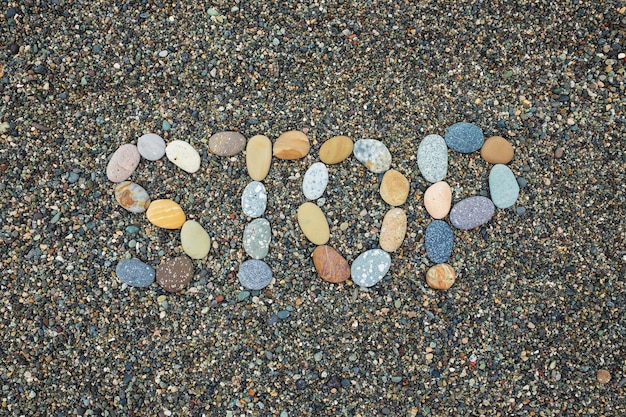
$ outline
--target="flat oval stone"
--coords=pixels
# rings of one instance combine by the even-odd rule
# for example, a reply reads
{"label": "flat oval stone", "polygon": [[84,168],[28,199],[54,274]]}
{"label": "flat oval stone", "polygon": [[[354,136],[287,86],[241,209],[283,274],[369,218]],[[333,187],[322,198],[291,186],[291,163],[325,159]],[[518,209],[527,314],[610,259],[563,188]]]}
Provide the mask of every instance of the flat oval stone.
{"label": "flat oval stone", "polygon": [[331,246],[325,245],[318,246],[313,252],[312,256],[315,267],[318,274],[322,279],[328,282],[335,283],[343,282],[350,278],[351,273],[349,264],[345,258]]}
{"label": "flat oval stone", "polygon": [[327,186],[329,179],[328,169],[324,163],[320,162],[316,162],[308,168],[304,176],[302,185],[303,193],[308,200],[316,200],[322,196]]}
{"label": "flat oval stone", "polygon": [[310,149],[310,145],[308,137],[302,131],[293,130],[284,133],[280,135],[274,144],[273,149],[273,155],[279,159],[286,160],[293,160],[302,158],[308,154]]}
{"label": "flat oval stone", "polygon": [[439,135],[432,134],[426,136],[420,143],[417,153],[417,162],[421,175],[429,182],[434,183],[443,180],[447,174],[448,166],[448,149],[444,138]]}
{"label": "flat oval stone", "polygon": [[322,145],[319,152],[319,156],[321,161],[327,164],[337,164],[347,159],[352,154],[354,145],[352,140],[347,136],[335,136],[325,142]]}
{"label": "flat oval stone", "polygon": [[387,252],[393,252],[401,246],[405,236],[407,228],[407,217],[405,211],[399,208],[392,208],[384,216],[380,233],[379,242],[381,249]]}
{"label": "flat oval stone", "polygon": [[272,269],[264,261],[254,259],[245,261],[241,264],[238,273],[238,278],[241,285],[246,288],[252,290],[261,290],[271,283],[272,277]]}
{"label": "flat oval stone", "polygon": [[128,181],[124,181],[116,185],[114,191],[116,200],[122,207],[131,212],[136,213],[142,213],[146,211],[150,204],[150,198],[146,190],[138,184]]}
{"label": "flat oval stone", "polygon": [[477,126],[471,123],[463,122],[459,122],[449,127],[446,132],[445,137],[445,141],[448,147],[460,153],[471,153],[481,148],[484,142],[484,136],[482,130]]}
{"label": "flat oval stone", "polygon": [[323,245],[328,242],[330,235],[329,225],[325,216],[321,209],[316,205],[307,201],[298,208],[297,217],[299,226],[307,239],[312,243],[318,245]]}
{"label": "flat oval stone", "polygon": [[351,278],[354,283],[362,287],[371,287],[380,281],[390,269],[391,263],[391,258],[389,254],[383,250],[379,249],[371,249],[359,255],[352,264],[351,269]]}
{"label": "flat oval stone", "polygon": [[126,259],[119,262],[116,267],[116,275],[122,282],[134,287],[149,287],[155,280],[155,269],[138,259],[132,258],[134,259]]}
{"label": "flat oval stone", "polygon": [[268,253],[271,240],[271,227],[269,221],[263,218],[257,218],[252,221],[245,227],[243,237],[243,248],[250,257],[254,259],[263,259]]}
{"label": "flat oval stone", "polygon": [[245,187],[241,198],[242,210],[245,215],[253,218],[260,217],[265,212],[267,204],[267,193],[264,185],[260,182],[256,181],[252,181]]}
{"label": "flat oval stone", "polygon": [[181,244],[185,253],[192,259],[201,259],[207,256],[210,250],[211,244],[211,240],[209,235],[200,223],[194,220],[187,220],[182,226],[180,234]]}
{"label": "flat oval stone", "polygon": [[246,138],[241,133],[233,131],[226,131],[213,134],[209,139],[209,151],[220,156],[232,156],[237,154],[243,150],[246,146]]}
{"label": "flat oval stone", "polygon": [[432,266],[427,272],[426,277],[426,281],[429,286],[434,289],[445,290],[449,289],[454,283],[456,275],[454,269],[448,264],[443,263]]}
{"label": "flat oval stone", "polygon": [[175,201],[168,199],[160,199],[152,202],[146,211],[146,215],[149,221],[155,226],[167,229],[178,229],[185,223],[186,219],[185,213],[180,206]]}
{"label": "flat oval stone", "polygon": [[453,233],[447,223],[441,220],[434,220],[427,226],[425,233],[425,247],[428,258],[435,264],[446,262],[450,257],[453,247]]}
{"label": "flat oval stone", "polygon": [[253,180],[258,181],[262,181],[267,175],[270,169],[272,157],[272,142],[267,136],[261,135],[256,135],[249,140],[246,146],[246,164],[248,173]]}
{"label": "flat oval stone", "polygon": [[513,159],[514,153],[514,148],[506,139],[500,136],[493,136],[485,140],[480,152],[483,159],[487,162],[494,164],[507,164]]}
{"label": "flat oval stone", "polygon": [[381,141],[374,139],[359,139],[354,145],[353,153],[357,160],[364,164],[369,171],[376,173],[382,173],[388,170],[391,164],[391,155],[389,150]]}
{"label": "flat oval stone", "polygon": [[491,199],[496,207],[503,209],[513,206],[518,199],[520,190],[519,185],[512,171],[505,165],[501,164],[497,164],[492,167],[489,176],[489,188]]}
{"label": "flat oval stone", "polygon": [[424,198],[424,204],[427,211],[434,219],[442,219],[450,212],[452,197],[452,190],[446,181],[440,181],[433,184],[425,191]]}
{"label": "flat oval stone", "polygon": [[455,228],[465,230],[475,228],[488,222],[493,216],[495,212],[495,208],[493,203],[489,198],[481,196],[473,196],[456,203],[450,212],[450,221]]}
{"label": "flat oval stone", "polygon": [[146,159],[151,161],[155,161],[161,159],[165,155],[166,149],[166,144],[163,138],[156,134],[152,133],[148,133],[143,135],[138,139],[137,146],[139,152],[142,157]]}
{"label": "flat oval stone", "polygon": [[174,140],[167,145],[166,150],[166,155],[169,161],[170,161],[180,168],[189,173],[193,173],[199,170],[200,164],[200,155],[192,145],[184,141],[178,140]]}
{"label": "flat oval stone", "polygon": [[391,168],[390,170],[386,171],[381,182],[379,192],[384,201],[393,206],[399,206],[405,203],[410,190],[410,185],[408,179],[401,173]]}
{"label": "flat oval stone", "polygon": [[133,173],[139,164],[141,156],[136,146],[132,144],[124,144],[119,147],[112,155],[107,165],[106,172],[107,178],[111,181],[117,183],[127,180]]}
{"label": "flat oval stone", "polygon": [[187,287],[189,283],[192,279],[194,274],[194,267],[190,258],[184,255],[182,255],[165,262],[158,266],[156,272],[156,282],[165,290],[172,293],[178,292]]}

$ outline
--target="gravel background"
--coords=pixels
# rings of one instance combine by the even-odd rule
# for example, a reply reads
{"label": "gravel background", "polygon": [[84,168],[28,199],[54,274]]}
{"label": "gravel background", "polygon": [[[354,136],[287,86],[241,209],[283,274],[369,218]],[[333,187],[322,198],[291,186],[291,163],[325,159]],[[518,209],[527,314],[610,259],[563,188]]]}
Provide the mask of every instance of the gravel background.
{"label": "gravel background", "polygon": [[[0,136],[0,231],[2,272],[0,282],[0,414],[8,416],[139,415],[248,416],[426,416],[430,415],[615,416],[626,414],[625,311],[625,97],[626,7],[616,1],[431,2],[355,1],[291,3],[254,1],[213,3],[133,1],[115,7],[104,1],[4,0],[0,2],[0,122],[5,133]],[[338,134],[383,140],[394,155],[392,166],[410,177],[409,232],[385,279],[368,291],[320,281],[309,256],[313,249],[295,224],[302,177],[324,141]],[[526,184],[515,207],[501,211],[481,230],[456,231],[452,264],[459,274],[455,286],[443,293],[427,288],[423,234],[429,219],[420,199],[427,184],[417,171],[416,154],[420,139],[460,121],[478,123],[487,136],[502,135],[514,144],[516,153],[510,169]],[[112,151],[148,132],[188,141],[201,151],[202,170],[189,175],[165,160],[141,163],[133,178],[155,198],[176,198],[190,217],[204,224],[216,244],[206,260],[194,261],[197,273],[187,292],[167,295],[156,284],[147,289],[125,288],[114,275],[116,263],[133,256],[153,265],[182,253],[177,231],[157,230],[143,217],[118,208],[104,170]],[[240,212],[240,195],[249,180],[243,155],[223,159],[206,153],[210,134],[234,128],[247,137],[264,133],[274,140],[284,130],[308,129],[312,152],[302,161],[275,161],[265,182],[269,195],[267,216],[275,233],[268,259],[277,282],[261,292],[243,293],[235,274],[245,255],[240,242],[247,220]],[[331,242],[349,261],[376,244],[386,205],[378,196],[378,179],[353,158],[332,169],[324,210],[332,223]],[[477,155],[452,153],[449,175],[455,201],[487,190],[488,166]],[[597,382],[602,369],[612,376],[608,384]]]}

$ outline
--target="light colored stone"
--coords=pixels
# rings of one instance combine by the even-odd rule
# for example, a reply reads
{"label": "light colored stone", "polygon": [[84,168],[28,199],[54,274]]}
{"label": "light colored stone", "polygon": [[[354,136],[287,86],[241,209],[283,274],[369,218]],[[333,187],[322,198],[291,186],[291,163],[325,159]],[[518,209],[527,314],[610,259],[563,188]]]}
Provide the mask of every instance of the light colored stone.
{"label": "light colored stone", "polygon": [[141,156],[136,146],[132,144],[124,144],[119,147],[112,155],[107,165],[106,172],[107,178],[111,181],[117,183],[127,180],[134,172],[140,162]]}
{"label": "light colored stone", "polygon": [[364,164],[369,171],[376,173],[382,173],[386,171],[390,168],[392,158],[390,152],[383,142],[375,139],[359,139],[354,145],[353,153],[357,160]]}
{"label": "light colored stone", "polygon": [[493,216],[495,212],[495,208],[493,203],[489,198],[481,196],[472,196],[460,201],[454,205],[450,212],[450,221],[455,228],[465,230],[472,229],[488,222]]}
{"label": "light colored stone", "polygon": [[187,287],[187,286],[192,279],[194,274],[194,269],[193,264],[189,257],[182,255],[175,258],[169,259],[157,267],[156,274],[156,281],[166,291],[174,293],[178,292]]}
{"label": "light colored stone", "polygon": [[304,176],[302,185],[303,193],[308,200],[316,200],[322,196],[327,186],[329,179],[328,169],[324,163],[320,162],[316,162],[308,168]]}
{"label": "light colored stone", "polygon": [[507,164],[513,159],[514,153],[514,148],[506,139],[500,136],[493,136],[485,140],[480,152],[483,159],[488,162],[494,164]]}
{"label": "light colored stone", "polygon": [[280,135],[274,144],[273,149],[273,155],[279,159],[286,160],[293,160],[302,158],[308,154],[310,149],[310,145],[308,137],[302,131],[293,130],[284,133]]}
{"label": "light colored stone", "polygon": [[408,179],[403,174],[391,168],[390,170],[386,171],[382,179],[379,192],[384,201],[393,206],[399,206],[405,203],[410,190],[410,185]]}
{"label": "light colored stone", "polygon": [[254,218],[262,216],[266,209],[267,203],[267,193],[264,185],[260,182],[256,181],[251,181],[245,188],[242,194],[241,201],[243,213],[247,216]]}
{"label": "light colored stone", "polygon": [[261,135],[256,135],[249,140],[246,146],[246,162],[248,173],[253,180],[258,181],[262,181],[268,174],[270,169],[272,157],[272,142],[267,136]]}
{"label": "light colored stone", "polygon": [[138,150],[142,157],[146,159],[151,161],[155,161],[161,159],[165,154],[166,148],[166,144],[163,138],[157,134],[151,133],[142,135],[138,140],[137,145]]}
{"label": "light colored stone", "polygon": [[328,282],[335,283],[343,282],[350,278],[350,267],[346,259],[332,247],[327,245],[321,245],[314,250],[312,254],[314,265],[319,276],[324,280]]}
{"label": "light colored stone", "polygon": [[257,218],[252,221],[245,227],[243,237],[243,248],[250,257],[254,259],[263,259],[268,253],[271,240],[271,227],[269,221],[263,218]]}
{"label": "light colored stone", "polygon": [[319,153],[320,160],[327,164],[337,164],[345,160],[352,154],[354,145],[352,140],[347,136],[335,136],[322,144]]}
{"label": "light colored stone", "polygon": [[133,213],[142,213],[146,211],[150,204],[150,198],[146,190],[138,184],[129,181],[125,181],[117,184],[114,190],[115,197],[120,206]]}
{"label": "light colored stone", "polygon": [[180,235],[181,244],[185,253],[192,259],[201,259],[207,256],[210,250],[211,244],[211,240],[209,235],[200,223],[194,220],[188,220],[183,224]]}
{"label": "light colored stone", "polygon": [[513,206],[519,197],[519,185],[515,176],[511,170],[505,165],[501,164],[497,164],[492,167],[489,176],[489,188],[491,199],[496,207],[503,209]]}
{"label": "light colored stone", "polygon": [[432,266],[427,272],[426,277],[426,281],[429,286],[434,289],[445,290],[449,289],[453,285],[455,281],[456,275],[454,269],[448,264],[442,263]]}
{"label": "light colored stone", "polygon": [[407,226],[407,217],[405,211],[399,208],[392,208],[385,214],[380,233],[379,242],[381,249],[387,252],[393,252],[401,246],[406,234]]}
{"label": "light colored stone", "polygon": [[237,154],[243,150],[246,146],[246,138],[241,133],[233,131],[226,131],[213,134],[209,139],[209,151],[219,156],[232,156]]}
{"label": "light colored stone", "polygon": [[271,283],[273,274],[271,268],[264,261],[253,259],[245,261],[241,264],[238,273],[238,278],[242,286],[251,290],[261,290]]}
{"label": "light colored stone", "polygon": [[166,155],[169,161],[170,161],[183,170],[189,173],[195,173],[200,167],[200,155],[192,145],[184,141],[178,140],[174,140],[167,145],[166,150]]}
{"label": "light colored stone", "polygon": [[439,135],[432,134],[426,136],[420,143],[417,153],[417,164],[421,174],[429,182],[434,183],[443,180],[447,174],[448,166],[448,149],[444,138]]}
{"label": "light colored stone", "polygon": [[155,226],[167,229],[177,229],[182,227],[186,220],[185,214],[181,207],[175,201],[168,199],[160,199],[152,202],[146,211],[146,215],[149,221]]}
{"label": "light colored stone", "polygon": [[386,275],[390,268],[391,264],[391,258],[389,254],[383,250],[379,249],[370,249],[357,257],[351,266],[351,278],[354,283],[362,287],[371,287],[377,283]]}
{"label": "light colored stone", "polygon": [[328,242],[330,235],[329,225],[325,216],[321,209],[316,205],[307,201],[298,208],[297,217],[299,226],[307,239],[312,243],[318,245],[323,245]]}
{"label": "light colored stone", "polygon": [[424,195],[424,205],[428,213],[435,219],[443,219],[449,212],[451,208],[452,196],[452,190],[446,181],[440,181],[431,185],[426,191]]}

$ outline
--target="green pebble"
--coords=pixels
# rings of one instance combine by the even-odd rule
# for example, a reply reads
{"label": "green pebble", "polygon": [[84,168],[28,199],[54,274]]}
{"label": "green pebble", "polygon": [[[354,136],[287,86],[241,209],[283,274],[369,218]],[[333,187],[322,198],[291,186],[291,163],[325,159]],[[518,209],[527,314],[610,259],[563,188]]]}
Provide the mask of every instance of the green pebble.
{"label": "green pebble", "polygon": [[219,11],[213,8],[212,8],[208,10],[208,14],[211,16],[217,16],[219,15]]}
{"label": "green pebble", "polygon": [[136,240],[134,239],[133,239],[128,242],[128,247],[131,248],[135,248],[135,247],[137,244]]}
{"label": "green pebble", "polygon": [[50,222],[53,224],[59,221],[61,216],[61,212],[57,212],[53,217]]}
{"label": "green pebble", "polygon": [[171,127],[171,125],[167,120],[163,120],[162,125],[162,129],[165,131],[169,131]]}
{"label": "green pebble", "polygon": [[402,381],[402,377],[399,376],[395,376],[391,378],[392,382],[396,383],[400,383]]}
{"label": "green pebble", "polygon": [[241,291],[241,292],[237,294],[237,300],[239,301],[243,301],[247,299],[250,295],[250,292],[248,291]]}
{"label": "green pebble", "polygon": [[128,234],[134,234],[138,232],[139,230],[140,229],[136,226],[134,225],[130,225],[126,227],[125,230]]}

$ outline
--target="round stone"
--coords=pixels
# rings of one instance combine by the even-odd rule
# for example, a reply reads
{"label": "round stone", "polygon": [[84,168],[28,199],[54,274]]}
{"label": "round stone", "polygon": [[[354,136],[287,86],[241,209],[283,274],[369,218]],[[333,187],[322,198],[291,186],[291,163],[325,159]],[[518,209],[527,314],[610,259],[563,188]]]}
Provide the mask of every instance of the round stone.
{"label": "round stone", "polygon": [[241,285],[246,288],[252,290],[261,290],[271,283],[272,277],[272,272],[270,267],[264,261],[253,259],[245,261],[241,264],[238,273],[238,278]]}
{"label": "round stone", "polygon": [[611,379],[611,375],[609,371],[605,369],[602,369],[597,372],[597,380],[600,384],[604,385],[608,383]]}
{"label": "round stone", "polygon": [[156,200],[151,203],[146,212],[146,215],[149,221],[155,226],[167,229],[178,229],[185,223],[186,217],[184,212],[178,203],[169,199],[163,199],[159,200]]}
{"label": "round stone", "polygon": [[249,176],[256,181],[262,181],[267,175],[270,169],[272,157],[272,142],[267,136],[261,135],[256,135],[249,140],[246,146],[246,164]]}
{"label": "round stone", "polygon": [[364,164],[369,171],[376,173],[382,173],[388,170],[391,164],[391,154],[387,147],[381,141],[374,139],[359,139],[354,145],[353,153],[357,160]]}
{"label": "round stone", "polygon": [[137,146],[139,152],[142,157],[146,159],[151,161],[155,161],[161,159],[165,154],[166,148],[166,144],[163,138],[156,134],[152,133],[148,133],[143,135],[138,139]]}
{"label": "round stone", "polygon": [[493,136],[485,140],[480,152],[483,159],[487,162],[494,164],[507,164],[513,159],[514,153],[514,148],[506,139],[500,136]]}
{"label": "round stone", "polygon": [[405,203],[410,190],[410,185],[408,179],[401,173],[391,168],[390,170],[386,171],[382,179],[379,192],[384,201],[393,206],[399,206]]}
{"label": "round stone", "polygon": [[497,164],[492,167],[489,176],[489,188],[491,199],[496,207],[503,209],[513,206],[519,197],[519,185],[514,174],[506,165],[501,164]]}
{"label": "round stone", "polygon": [[127,180],[133,173],[139,164],[141,156],[136,146],[132,144],[124,144],[119,147],[112,155],[106,167],[106,175],[109,180],[116,183]]}
{"label": "round stone", "polygon": [[444,138],[439,135],[432,134],[425,137],[420,143],[417,153],[417,162],[420,172],[426,181],[433,183],[443,180],[447,174],[448,166],[448,150]]}
{"label": "round stone", "polygon": [[337,164],[347,159],[352,154],[354,145],[352,140],[346,136],[336,136],[323,143],[319,152],[320,160],[327,164]]}
{"label": "round stone", "polygon": [[166,150],[166,155],[169,161],[170,161],[183,170],[189,173],[193,173],[199,170],[200,164],[200,155],[192,145],[184,141],[178,140],[174,140],[167,145]]}
{"label": "round stone", "polygon": [[399,208],[392,208],[385,214],[380,233],[379,242],[381,249],[387,252],[395,252],[401,245],[405,236],[407,228],[407,217],[405,211]]}
{"label": "round stone", "polygon": [[211,244],[211,240],[209,235],[199,222],[192,220],[187,220],[182,226],[180,234],[181,244],[185,253],[192,259],[201,259],[207,256],[210,250]]}
{"label": "round stone", "polygon": [[246,146],[246,138],[241,133],[233,131],[226,131],[213,134],[209,139],[209,151],[219,156],[232,156],[237,154],[243,150]]}
{"label": "round stone", "polygon": [[190,258],[184,255],[182,255],[167,261],[158,266],[156,273],[156,282],[165,290],[172,293],[178,292],[187,287],[187,286],[192,279],[194,274],[194,269],[193,264]]}
{"label": "round stone", "polygon": [[330,236],[330,232],[328,222],[322,210],[316,205],[307,201],[298,208],[297,217],[298,223],[305,237],[312,243],[316,245],[323,245],[327,243]]}
{"label": "round stone", "polygon": [[426,277],[426,281],[429,286],[434,289],[445,290],[449,289],[454,283],[456,275],[454,269],[448,264],[443,263],[432,266],[427,272]]}
{"label": "round stone", "polygon": [[253,218],[260,217],[265,212],[267,204],[267,193],[264,185],[260,182],[256,181],[252,181],[245,187],[241,198],[242,210],[245,215]]}
{"label": "round stone", "polygon": [[453,233],[447,223],[441,220],[434,220],[427,226],[425,233],[425,243],[426,253],[429,259],[435,264],[444,263],[449,259],[452,252],[454,238]]}
{"label": "round stone", "polygon": [[450,212],[450,221],[455,228],[465,230],[475,228],[488,222],[493,216],[495,212],[495,208],[493,203],[489,198],[481,196],[473,196],[456,203]]}
{"label": "round stone", "polygon": [[428,213],[435,219],[442,219],[450,212],[452,197],[452,190],[446,181],[440,181],[431,185],[426,191],[424,195],[424,205]]}
{"label": "round stone", "polygon": [[308,168],[304,176],[302,185],[303,193],[308,200],[316,200],[322,196],[327,186],[329,179],[329,175],[328,170],[325,164],[321,162],[316,162]]}
{"label": "round stone", "polygon": [[122,282],[134,287],[149,287],[155,280],[155,269],[140,260],[139,259],[126,259],[119,262],[116,267],[116,275]]}
{"label": "round stone", "polygon": [[243,239],[243,248],[250,257],[254,259],[263,259],[268,253],[271,240],[271,227],[269,221],[263,218],[258,218],[249,223],[244,230]]}
{"label": "round stone", "polygon": [[449,127],[445,135],[445,142],[449,148],[461,153],[471,153],[481,148],[484,142],[484,136],[482,130],[477,126],[471,123],[463,122],[459,122]]}
{"label": "round stone", "polygon": [[142,213],[146,211],[150,204],[150,198],[146,190],[138,184],[128,181],[124,181],[116,185],[114,191],[115,197],[120,206],[133,213]]}
{"label": "round stone", "polygon": [[310,149],[310,145],[308,137],[302,131],[293,130],[284,133],[280,135],[274,144],[273,151],[273,155],[279,159],[286,160],[293,160],[302,158],[308,154]]}
{"label": "round stone", "polygon": [[379,249],[371,249],[359,255],[352,264],[351,269],[351,278],[354,283],[362,287],[371,287],[380,281],[386,274],[389,270],[391,265],[391,258],[389,254],[383,250]]}
{"label": "round stone", "polygon": [[327,245],[321,245],[314,250],[312,254],[314,265],[319,276],[324,280],[328,282],[335,283],[343,282],[350,278],[350,267],[346,259],[332,247]]}

